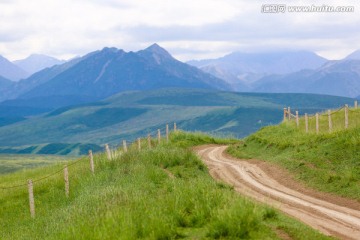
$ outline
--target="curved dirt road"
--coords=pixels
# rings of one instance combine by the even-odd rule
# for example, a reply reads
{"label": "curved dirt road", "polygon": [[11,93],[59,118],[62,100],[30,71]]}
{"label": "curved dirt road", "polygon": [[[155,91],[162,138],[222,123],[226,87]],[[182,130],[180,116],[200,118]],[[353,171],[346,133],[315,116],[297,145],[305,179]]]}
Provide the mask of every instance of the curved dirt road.
{"label": "curved dirt road", "polygon": [[255,163],[245,161],[235,160],[223,153],[227,146],[205,146],[196,150],[198,154],[208,167],[211,175],[215,178],[233,185],[236,191],[279,209],[284,212],[296,218],[327,235],[335,236],[341,239],[360,239],[360,213],[359,208],[351,208],[332,203],[300,192],[285,186],[287,184],[281,184],[264,171]]}

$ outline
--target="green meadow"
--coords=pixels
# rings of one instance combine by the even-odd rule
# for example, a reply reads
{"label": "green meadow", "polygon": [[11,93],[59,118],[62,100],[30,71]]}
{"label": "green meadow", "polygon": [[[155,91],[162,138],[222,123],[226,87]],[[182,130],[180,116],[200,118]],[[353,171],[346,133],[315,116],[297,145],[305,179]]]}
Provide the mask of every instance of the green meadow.
{"label": "green meadow", "polygon": [[[90,172],[89,159],[85,157],[76,160],[68,160],[70,181],[70,195],[67,199],[64,192],[64,182],[62,172],[63,162],[0,176],[0,239],[282,239],[286,236],[292,239],[329,239],[307,226],[286,216],[274,209],[253,202],[235,192],[230,186],[214,180],[209,175],[206,167],[189,148],[196,145],[213,143],[217,144],[236,143],[236,140],[226,139],[217,139],[201,134],[192,134],[183,132],[171,133],[170,143],[157,144],[153,140],[151,149],[147,148],[147,143],[143,140],[141,152],[134,146],[130,146],[129,151],[125,153],[118,149],[118,156],[110,160],[102,153],[94,155],[95,167],[95,175]],[[27,179],[34,179],[34,189],[36,216],[33,220],[29,212],[28,194],[26,184]],[[39,181],[35,181],[55,172],[59,173]],[[18,188],[4,189],[11,186],[24,185]]]}

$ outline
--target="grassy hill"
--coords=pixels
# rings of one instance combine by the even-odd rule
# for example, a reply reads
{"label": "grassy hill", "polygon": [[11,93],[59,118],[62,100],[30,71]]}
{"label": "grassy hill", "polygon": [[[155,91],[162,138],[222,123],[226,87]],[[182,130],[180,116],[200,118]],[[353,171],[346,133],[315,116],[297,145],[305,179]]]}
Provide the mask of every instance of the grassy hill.
{"label": "grassy hill", "polygon": [[74,144],[79,143],[100,145],[107,143],[118,146],[123,139],[131,141],[139,136],[143,136],[159,128],[164,129],[166,123],[177,122],[179,128],[192,131],[196,130],[210,133],[214,135],[240,137],[246,136],[264,126],[276,124],[282,120],[282,110],[284,106],[297,106],[300,111],[314,112],[323,109],[338,107],[346,103],[352,103],[352,99],[339,97],[309,94],[277,94],[243,93],[222,92],[209,90],[173,89],[162,89],[162,90],[120,93],[100,102],[60,108],[51,112],[31,117],[26,120],[0,127],[0,147],[9,152],[12,148],[25,145],[38,149],[39,145],[51,143],[61,143]]}
{"label": "grassy hill", "polygon": [[[148,149],[145,142],[141,143],[143,148],[140,152],[133,146],[128,151],[109,161],[103,153],[95,156],[95,175],[91,174],[87,157],[69,163],[70,189],[70,198],[65,198],[63,175],[61,169],[63,165],[54,165],[7,175],[0,175],[0,229],[0,239],[180,239],[282,239],[286,237],[290,239],[329,239],[306,226],[270,208],[252,202],[235,193],[229,186],[214,181],[208,173],[206,168],[188,147],[198,144],[213,143],[234,143],[229,140],[219,140],[206,136],[181,133],[171,134],[171,144],[163,143]],[[34,188],[36,215],[35,219],[31,219],[28,207],[28,198],[26,179],[39,179],[54,172],[58,173],[50,177],[34,183]],[[25,183],[23,187],[7,189],[2,188]]]}
{"label": "grassy hill", "polygon": [[329,133],[327,113],[321,114],[319,123],[320,129],[320,133],[316,135],[315,126],[315,117],[309,119],[309,133],[305,133],[305,127],[304,118],[300,119],[299,129],[294,121],[285,121],[279,125],[266,127],[246,138],[243,144],[230,147],[229,151],[231,154],[241,158],[250,158],[261,159],[276,163],[286,168],[300,180],[314,188],[324,191],[334,193],[360,201],[360,121],[358,120],[360,115],[360,109],[349,109],[349,128],[345,130],[344,125],[344,109],[336,112],[332,115],[333,131]]}

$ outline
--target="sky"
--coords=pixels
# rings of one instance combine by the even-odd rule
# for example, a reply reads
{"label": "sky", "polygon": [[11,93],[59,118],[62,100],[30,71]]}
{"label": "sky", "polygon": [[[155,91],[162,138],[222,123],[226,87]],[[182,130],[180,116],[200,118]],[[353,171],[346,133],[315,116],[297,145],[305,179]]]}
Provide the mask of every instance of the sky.
{"label": "sky", "polygon": [[[286,50],[308,50],[330,59],[340,59],[360,48],[360,1],[356,0],[337,1],[333,0],[313,0],[309,1],[285,0],[132,0],[0,0],[0,54],[10,60],[22,59],[33,53],[44,54],[61,59],[67,59],[106,47],[115,47],[129,51],[137,51],[157,42],[178,59],[184,61],[194,59],[217,58],[234,51],[249,52],[262,52]],[[325,4],[331,6],[354,6],[354,12],[339,13],[319,12],[308,13],[302,12],[262,13],[262,5],[284,4],[288,6],[321,6]]]}

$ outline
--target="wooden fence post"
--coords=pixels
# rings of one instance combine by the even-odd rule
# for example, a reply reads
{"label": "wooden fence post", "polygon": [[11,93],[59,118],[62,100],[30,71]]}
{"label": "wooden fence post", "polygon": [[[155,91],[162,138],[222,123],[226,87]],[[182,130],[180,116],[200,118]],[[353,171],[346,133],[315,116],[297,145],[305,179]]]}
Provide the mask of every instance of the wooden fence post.
{"label": "wooden fence post", "polygon": [[162,143],[161,142],[161,133],[159,128],[157,131],[158,144]]}
{"label": "wooden fence post", "polygon": [[64,167],[64,173],[65,189],[65,193],[66,197],[69,197],[69,181],[68,172],[68,168],[66,164]]}
{"label": "wooden fence post", "polygon": [[329,131],[330,133],[332,130],[332,123],[331,114],[331,110],[328,110],[328,117]]}
{"label": "wooden fence post", "polygon": [[137,143],[138,149],[140,152],[141,148],[141,139],[139,138],[137,138]]}
{"label": "wooden fence post", "polygon": [[166,124],[166,141],[168,144],[169,140],[169,126],[170,125]]}
{"label": "wooden fence post", "polygon": [[108,160],[111,160],[111,152],[108,144],[105,144],[106,155],[107,155]]}
{"label": "wooden fence post", "polygon": [[315,116],[316,116],[316,134],[320,133],[319,132],[319,115],[317,112]]}
{"label": "wooden fence post", "polygon": [[127,148],[127,144],[126,140],[123,140],[123,150],[125,153],[129,150]]}
{"label": "wooden fence post", "polygon": [[148,144],[148,148],[151,149],[151,136],[149,133],[147,138]]}
{"label": "wooden fence post", "polygon": [[285,121],[287,118],[287,108],[282,109],[284,110],[283,115],[283,120]]}
{"label": "wooden fence post", "polygon": [[308,132],[308,116],[306,112],[305,114],[305,130],[307,134]]}
{"label": "wooden fence post", "polygon": [[345,129],[349,128],[348,127],[348,106],[346,103],[345,108]]}
{"label": "wooden fence post", "polygon": [[289,106],[288,109],[288,120],[291,120],[291,111]]}
{"label": "wooden fence post", "polygon": [[175,121],[174,123],[174,132],[178,131],[177,130],[177,126]]}
{"label": "wooden fence post", "polygon": [[94,174],[94,166],[93,155],[92,150],[89,150],[89,155],[90,165],[90,169],[93,174]]}
{"label": "wooden fence post", "polygon": [[33,184],[32,180],[28,180],[28,187],[29,197],[29,201],[31,217],[34,218],[35,218],[35,206],[33,190]]}
{"label": "wooden fence post", "polygon": [[356,99],[354,103],[354,108],[357,109],[358,107],[358,101]]}
{"label": "wooden fence post", "polygon": [[296,112],[296,124],[298,128],[299,126],[299,114],[297,110]]}

